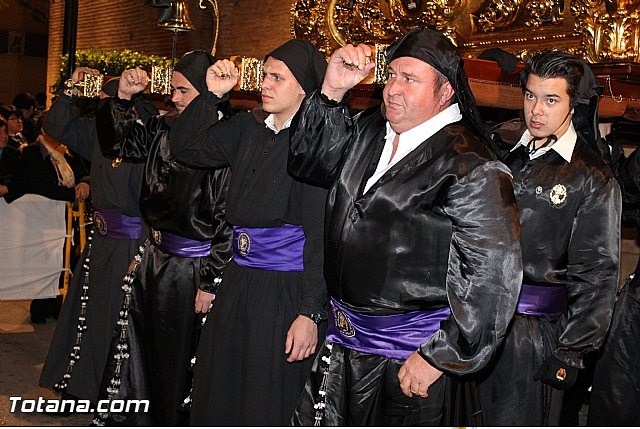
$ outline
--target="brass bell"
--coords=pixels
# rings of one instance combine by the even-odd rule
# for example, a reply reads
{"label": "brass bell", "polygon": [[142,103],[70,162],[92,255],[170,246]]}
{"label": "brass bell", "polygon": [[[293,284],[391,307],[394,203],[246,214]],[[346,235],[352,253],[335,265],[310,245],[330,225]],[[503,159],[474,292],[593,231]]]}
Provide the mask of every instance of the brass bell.
{"label": "brass bell", "polygon": [[160,23],[159,27],[177,32],[185,32],[194,30],[194,27],[190,20],[187,3],[183,0],[171,0],[171,17],[167,20]]}

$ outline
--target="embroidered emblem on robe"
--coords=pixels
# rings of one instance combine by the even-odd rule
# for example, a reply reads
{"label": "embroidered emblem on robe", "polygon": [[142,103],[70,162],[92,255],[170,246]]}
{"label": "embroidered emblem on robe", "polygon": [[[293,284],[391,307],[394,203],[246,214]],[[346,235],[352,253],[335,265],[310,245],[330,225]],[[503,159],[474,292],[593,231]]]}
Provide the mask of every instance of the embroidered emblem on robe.
{"label": "embroidered emblem on robe", "polygon": [[251,240],[249,235],[245,232],[241,232],[238,236],[238,241],[237,245],[239,253],[244,256],[246,256],[250,253],[251,245]]}
{"label": "embroidered emblem on robe", "polygon": [[100,213],[96,212],[94,214],[94,223],[98,233],[102,236],[105,236],[107,233],[107,225],[106,221]]}
{"label": "embroidered emblem on robe", "polygon": [[565,202],[567,195],[567,191],[565,186],[560,184],[556,184],[552,189],[550,193],[550,201],[556,206],[560,206]]}
{"label": "embroidered emblem on robe", "polygon": [[335,318],[335,324],[339,332],[343,335],[347,337],[352,337],[355,335],[355,331],[350,321],[345,313],[334,306],[333,310]]}

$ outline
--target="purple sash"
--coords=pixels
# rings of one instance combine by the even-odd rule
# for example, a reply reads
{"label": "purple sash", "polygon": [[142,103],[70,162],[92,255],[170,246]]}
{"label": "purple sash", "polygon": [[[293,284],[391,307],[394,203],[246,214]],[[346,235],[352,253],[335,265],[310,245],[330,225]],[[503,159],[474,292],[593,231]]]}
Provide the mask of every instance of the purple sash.
{"label": "purple sash", "polygon": [[335,300],[331,298],[331,309],[328,322],[327,341],[338,344],[350,349],[365,353],[396,359],[406,359],[414,352],[428,339],[440,329],[440,322],[448,318],[451,312],[449,307],[431,311],[415,311],[403,314],[379,316],[360,314],[347,309]]}
{"label": "purple sash", "polygon": [[162,231],[152,230],[151,233],[151,240],[154,245],[163,252],[174,256],[188,258],[205,257],[210,255],[211,249],[211,243],[208,241],[203,242],[183,237]]}
{"label": "purple sash", "polygon": [[523,284],[517,306],[516,314],[528,315],[555,319],[561,316],[565,311],[567,307],[567,291],[564,285],[543,286],[535,285]]}
{"label": "purple sash", "polygon": [[99,209],[95,209],[93,215],[94,225],[99,235],[112,239],[139,239],[142,235],[142,223],[140,217],[135,217],[127,216],[115,210]]}
{"label": "purple sash", "polygon": [[272,271],[298,272],[304,270],[303,253],[306,238],[302,226],[286,224],[279,227],[261,228],[233,227],[233,259],[239,265],[246,267]]}

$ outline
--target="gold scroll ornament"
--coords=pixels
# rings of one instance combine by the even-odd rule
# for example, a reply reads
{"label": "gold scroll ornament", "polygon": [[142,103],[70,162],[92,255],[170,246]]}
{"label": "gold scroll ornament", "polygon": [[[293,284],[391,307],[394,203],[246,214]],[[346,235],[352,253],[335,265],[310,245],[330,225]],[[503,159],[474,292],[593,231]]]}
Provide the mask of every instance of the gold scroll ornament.
{"label": "gold scroll ornament", "polygon": [[171,85],[173,68],[170,66],[152,66],[151,75],[151,80],[150,93],[157,94],[170,95],[172,91]]}
{"label": "gold scroll ornament", "polygon": [[70,79],[65,82],[65,88],[69,90],[73,89],[77,89],[78,95],[86,97],[98,97],[102,88],[104,80],[104,76],[99,74],[94,74],[84,73],[83,79],[79,82],[75,83]]}
{"label": "gold scroll ornament", "polygon": [[232,89],[242,91],[257,92],[261,91],[261,86],[264,72],[263,69],[263,61],[253,57],[233,56],[230,59],[236,66],[239,72],[239,79],[237,85]]}

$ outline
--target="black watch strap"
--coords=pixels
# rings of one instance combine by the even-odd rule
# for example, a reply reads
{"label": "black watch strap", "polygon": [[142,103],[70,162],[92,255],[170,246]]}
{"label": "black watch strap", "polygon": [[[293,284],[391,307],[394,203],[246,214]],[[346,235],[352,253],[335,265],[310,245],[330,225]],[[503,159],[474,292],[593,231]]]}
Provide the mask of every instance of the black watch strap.
{"label": "black watch strap", "polygon": [[322,315],[319,313],[297,313],[310,319],[318,326],[323,319]]}

